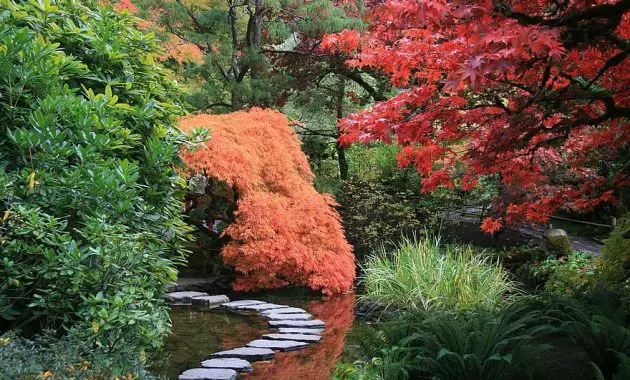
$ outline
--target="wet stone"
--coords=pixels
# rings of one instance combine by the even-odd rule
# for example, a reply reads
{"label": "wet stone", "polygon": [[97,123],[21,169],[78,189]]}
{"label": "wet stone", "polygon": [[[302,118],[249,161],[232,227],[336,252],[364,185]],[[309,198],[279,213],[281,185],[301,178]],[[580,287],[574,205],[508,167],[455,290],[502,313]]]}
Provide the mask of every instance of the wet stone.
{"label": "wet stone", "polygon": [[267,334],[262,337],[271,340],[289,340],[305,342],[310,343],[316,343],[321,340],[321,336],[316,335],[296,334]]}
{"label": "wet stone", "polygon": [[262,360],[267,360],[273,358],[275,354],[271,349],[264,348],[244,347],[218,352],[211,355],[210,354],[211,358],[237,358],[249,360],[253,361]]}
{"label": "wet stone", "polygon": [[304,328],[320,328],[325,327],[325,323],[320,320],[270,320],[269,323],[271,327],[283,327]]}
{"label": "wet stone", "polygon": [[229,302],[229,298],[224,295],[216,295],[212,296],[201,296],[192,298],[192,305],[198,308],[203,309],[209,309],[217,307],[221,305]]}
{"label": "wet stone", "polygon": [[295,341],[291,340],[269,340],[259,339],[251,342],[247,344],[248,347],[265,348],[283,351],[289,351],[296,350],[308,347],[310,344],[306,342]]}
{"label": "wet stone", "polygon": [[191,305],[193,298],[198,297],[204,296],[208,296],[208,294],[203,292],[189,291],[180,291],[182,292],[177,292],[167,293],[167,297],[172,305]]}
{"label": "wet stone", "polygon": [[203,368],[194,368],[196,369],[191,369],[184,372],[178,377],[178,380],[235,380],[237,377],[237,372],[232,369]]}
{"label": "wet stone", "polygon": [[252,371],[252,367],[251,363],[246,360],[237,358],[219,358],[215,359],[209,359],[202,362],[201,366],[205,368],[223,368],[232,369],[238,372],[248,372]]}
{"label": "wet stone", "polygon": [[288,314],[268,313],[270,314],[265,314],[264,316],[270,319],[277,320],[309,320],[313,317],[309,314]]}
{"label": "wet stone", "polygon": [[300,314],[307,313],[307,311],[303,309],[299,308],[292,307],[288,307],[286,308],[274,309],[263,311],[262,314],[264,315],[273,314],[271,313],[278,314]]}
{"label": "wet stone", "polygon": [[288,308],[288,306],[269,303],[264,303],[262,304],[246,305],[242,306],[238,306],[235,308],[240,309],[251,310],[260,311],[269,310],[273,309]]}
{"label": "wet stone", "polygon": [[243,306],[254,305],[263,304],[266,302],[254,300],[237,300],[239,301],[234,301],[222,304],[222,306],[229,308],[237,308]]}
{"label": "wet stone", "polygon": [[323,333],[324,329],[314,328],[299,328],[283,327],[278,329],[279,333],[284,334],[295,334],[316,335],[320,335]]}

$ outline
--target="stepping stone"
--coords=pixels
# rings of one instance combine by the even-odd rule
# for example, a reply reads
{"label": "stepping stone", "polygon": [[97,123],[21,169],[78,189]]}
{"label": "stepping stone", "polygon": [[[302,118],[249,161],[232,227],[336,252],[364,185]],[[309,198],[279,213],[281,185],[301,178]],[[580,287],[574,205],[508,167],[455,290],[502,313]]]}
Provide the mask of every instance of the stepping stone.
{"label": "stepping stone", "polygon": [[260,311],[275,309],[288,308],[288,306],[269,303],[261,303],[263,304],[258,304],[239,306],[235,307],[238,309],[242,309]]}
{"label": "stepping stone", "polygon": [[223,304],[222,306],[229,308],[236,308],[238,307],[252,305],[263,304],[266,302],[254,300],[237,300],[239,301],[234,301]]}
{"label": "stepping stone", "polygon": [[178,380],[235,380],[237,377],[237,372],[233,369],[199,368],[194,368],[196,369],[191,369],[184,372],[178,376]]}
{"label": "stepping stone", "polygon": [[321,328],[325,327],[325,322],[318,320],[298,320],[300,321],[292,320],[270,320],[269,323],[271,327],[282,327],[305,328]]}
{"label": "stepping stone", "polygon": [[267,310],[262,312],[263,315],[272,314],[298,314],[309,313],[305,310],[300,308],[290,307],[286,307],[288,308],[275,309]]}
{"label": "stepping stone", "polygon": [[192,298],[192,305],[198,308],[203,309],[209,309],[217,307],[221,305],[229,302],[229,298],[224,295],[217,295],[213,296],[200,296]]}
{"label": "stepping stone", "polygon": [[322,332],[323,334],[324,329],[320,329],[312,328],[313,329],[305,328],[290,328],[286,327],[288,328],[280,328],[278,329],[279,333],[284,334],[294,334],[315,335],[321,335]]}
{"label": "stepping stone", "polygon": [[302,349],[308,347],[310,344],[306,342],[295,341],[291,340],[267,340],[259,339],[251,342],[247,344],[248,347],[265,348],[283,351],[290,351]]}
{"label": "stepping stone", "polygon": [[317,343],[322,339],[321,336],[316,335],[294,334],[267,334],[262,337],[271,340],[289,340],[305,342],[312,343]]}
{"label": "stepping stone", "polygon": [[313,317],[309,314],[285,314],[271,313],[269,314],[265,314],[264,316],[271,319],[278,320],[309,320]]}
{"label": "stepping stone", "polygon": [[251,363],[246,360],[237,358],[220,358],[218,359],[209,359],[202,362],[201,366],[205,368],[217,368],[232,369],[238,372],[249,372],[253,371]]}
{"label": "stepping stone", "polygon": [[192,303],[192,299],[196,297],[207,296],[209,295],[203,292],[189,291],[184,291],[180,292],[176,292],[168,293],[167,296],[169,300],[172,305],[189,305]]}
{"label": "stepping stone", "polygon": [[249,360],[253,361],[273,359],[275,353],[270,349],[265,348],[243,347],[233,349],[219,352],[210,355],[211,358],[237,358]]}

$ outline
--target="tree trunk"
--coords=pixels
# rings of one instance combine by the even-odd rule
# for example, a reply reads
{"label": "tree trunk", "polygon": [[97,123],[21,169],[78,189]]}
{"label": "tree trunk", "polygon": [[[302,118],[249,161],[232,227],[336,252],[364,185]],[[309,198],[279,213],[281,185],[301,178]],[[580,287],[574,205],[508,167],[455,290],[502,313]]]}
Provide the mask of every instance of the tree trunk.
{"label": "tree trunk", "polygon": [[[345,148],[341,146],[338,140],[340,136],[339,130],[337,130],[337,136],[336,147],[338,162],[340,177],[341,180],[347,180],[349,167],[346,158],[345,152]],[[337,122],[343,118],[343,104],[345,93],[345,78],[341,77],[339,84],[339,90],[337,94],[336,105],[335,103],[336,111],[336,118]]]}

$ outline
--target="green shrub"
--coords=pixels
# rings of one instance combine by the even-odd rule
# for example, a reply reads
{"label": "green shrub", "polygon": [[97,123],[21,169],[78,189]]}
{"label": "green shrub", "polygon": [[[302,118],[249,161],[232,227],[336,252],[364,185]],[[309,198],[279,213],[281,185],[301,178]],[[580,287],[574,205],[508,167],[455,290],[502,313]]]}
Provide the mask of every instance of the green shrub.
{"label": "green shrub", "polygon": [[143,367],[142,358],[121,358],[116,355],[94,352],[88,356],[83,354],[90,349],[89,344],[67,337],[60,339],[47,333],[32,340],[25,339],[13,333],[0,337],[0,378],[5,379],[109,379],[115,376],[132,379],[154,379]]}
{"label": "green shrub", "polygon": [[374,327],[364,327],[349,338],[356,342],[367,359],[337,367],[336,376],[341,379],[411,379],[426,378],[448,380],[486,379],[491,380],[509,378],[517,374],[519,378],[528,377],[534,368],[537,356],[549,348],[549,344],[539,343],[543,337],[555,330],[552,326],[540,323],[542,313],[520,306],[510,306],[498,312],[480,310],[464,313],[453,313],[441,311],[424,312],[405,316],[398,320]]}
{"label": "green shrub", "polygon": [[612,284],[615,284],[630,278],[630,214],[628,214],[618,220],[617,226],[606,240],[602,252],[600,264],[604,279]]}
{"label": "green shrub", "polygon": [[537,266],[531,267],[533,273],[544,285],[544,290],[547,292],[560,295],[567,295],[580,296],[585,292],[593,290],[598,274],[598,270],[590,252],[571,252],[568,256],[564,256],[559,258],[555,256],[550,256],[544,260]]}
{"label": "green shrub", "polygon": [[518,288],[498,262],[492,262],[486,257],[475,254],[470,246],[441,245],[438,239],[433,240],[427,237],[421,240],[404,238],[393,253],[383,248],[375,252],[363,267],[364,272],[361,281],[365,288],[365,293],[361,299],[379,302],[390,308],[423,310],[434,309],[463,310],[481,307],[494,308],[502,304],[506,296]]}
{"label": "green shrub", "polygon": [[180,260],[186,228],[180,217],[180,203],[184,183],[176,171],[182,135],[174,126],[174,119],[183,112],[171,96],[177,92],[153,60],[158,51],[156,39],[132,28],[133,18],[100,7],[96,4],[72,0],[17,2],[0,0],[0,251],[0,317],[29,334],[44,328],[56,329],[60,335],[67,330],[93,348],[106,352],[125,350],[135,353],[158,345],[169,330],[168,310],[164,301],[165,283],[176,278],[175,261]]}

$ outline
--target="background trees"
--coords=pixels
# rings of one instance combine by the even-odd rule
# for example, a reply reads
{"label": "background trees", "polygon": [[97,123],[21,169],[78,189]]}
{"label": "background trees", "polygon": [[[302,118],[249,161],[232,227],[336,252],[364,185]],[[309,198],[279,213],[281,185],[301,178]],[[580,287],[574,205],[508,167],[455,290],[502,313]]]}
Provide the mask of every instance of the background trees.
{"label": "background trees", "polygon": [[500,184],[501,197],[495,201],[495,216],[486,219],[481,228],[494,233],[503,223],[521,220],[544,221],[558,209],[589,210],[602,203],[615,201],[628,183],[629,102],[628,73],[628,37],[630,32],[629,1],[481,1],[410,1],[377,3],[370,12],[371,25],[365,33],[348,31],[327,37],[322,45],[329,50],[355,54],[348,62],[351,67],[370,68],[387,73],[400,92],[391,99],[377,104],[373,109],[350,116],[341,123],[344,143],[374,141],[394,142],[404,146],[398,160],[401,165],[414,165],[424,177],[422,191],[431,191],[441,186],[473,189],[482,177],[495,178]]}

